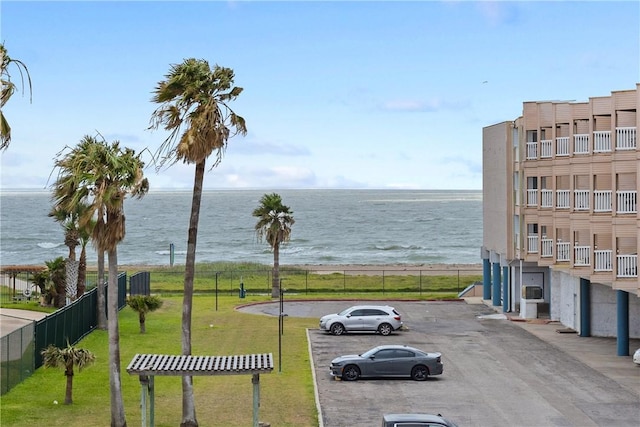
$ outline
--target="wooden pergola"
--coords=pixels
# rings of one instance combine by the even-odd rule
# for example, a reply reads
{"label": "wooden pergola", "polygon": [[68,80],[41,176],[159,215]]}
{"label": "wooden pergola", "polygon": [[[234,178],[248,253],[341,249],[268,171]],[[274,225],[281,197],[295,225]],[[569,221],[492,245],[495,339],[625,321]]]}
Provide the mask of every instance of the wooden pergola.
{"label": "wooden pergola", "polygon": [[258,415],[260,403],[259,386],[259,374],[264,373],[271,373],[273,369],[273,355],[269,353],[258,354],[223,356],[162,355],[150,354],[136,354],[126,369],[129,374],[138,375],[141,386],[141,400],[142,426],[147,427],[147,396],[149,403],[149,426],[154,427],[154,376],[158,375],[173,376],[198,376],[221,375],[252,375],[253,393],[253,427],[259,427]]}
{"label": "wooden pergola", "polygon": [[[11,265],[7,266],[0,266],[0,275],[8,275],[12,283],[12,296],[15,300],[16,296],[16,281],[17,277],[21,274],[26,274],[28,279],[29,274],[34,274],[46,270],[47,267],[38,265]],[[27,286],[31,286],[29,283]]]}

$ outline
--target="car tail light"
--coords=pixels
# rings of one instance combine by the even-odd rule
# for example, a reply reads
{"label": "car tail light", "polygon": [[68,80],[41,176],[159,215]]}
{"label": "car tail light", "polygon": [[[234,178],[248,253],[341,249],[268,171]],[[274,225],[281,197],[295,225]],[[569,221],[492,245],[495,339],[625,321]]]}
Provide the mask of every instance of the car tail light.
{"label": "car tail light", "polygon": [[394,316],[394,319],[399,321],[401,320],[401,316],[399,314],[398,316]]}

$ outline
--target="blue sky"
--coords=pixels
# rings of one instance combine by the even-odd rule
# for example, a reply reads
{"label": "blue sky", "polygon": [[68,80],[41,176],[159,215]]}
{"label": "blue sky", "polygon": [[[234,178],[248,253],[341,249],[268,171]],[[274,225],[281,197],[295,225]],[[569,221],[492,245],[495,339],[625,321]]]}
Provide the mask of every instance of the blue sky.
{"label": "blue sky", "polygon": [[[0,36],[11,56],[25,62],[33,80],[33,103],[17,92],[3,110],[12,127],[12,145],[1,154],[0,189],[43,189],[50,185],[55,156],[66,146],[75,146],[83,136],[99,134],[142,153],[148,164],[167,134],[146,129],[156,105],[150,102],[153,90],[172,65],[194,56],[235,70],[235,84],[245,89],[231,107],[247,121],[248,135],[231,139],[222,163],[205,175],[204,188],[337,188],[482,189],[482,127],[521,116],[523,101],[550,100],[587,101],[590,96],[608,96],[611,91],[633,89],[640,80],[640,2],[517,2],[439,1],[385,2],[231,1],[43,2],[2,0]],[[178,164],[158,172],[151,166],[145,171],[153,189],[191,189],[194,166]],[[20,84],[16,68],[12,68],[13,81]]]}

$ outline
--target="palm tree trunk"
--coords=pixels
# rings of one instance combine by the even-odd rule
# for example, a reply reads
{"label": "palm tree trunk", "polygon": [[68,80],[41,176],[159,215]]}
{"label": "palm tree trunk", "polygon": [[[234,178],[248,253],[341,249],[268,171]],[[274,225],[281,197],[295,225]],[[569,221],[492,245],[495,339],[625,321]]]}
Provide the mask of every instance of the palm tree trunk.
{"label": "palm tree trunk", "polygon": [[98,269],[97,280],[97,328],[101,330],[107,330],[107,323],[106,306],[104,272],[105,261],[104,250],[97,250],[97,265]]}
{"label": "palm tree trunk", "polygon": [[76,297],[77,298],[81,297],[84,293],[86,289],[86,247],[87,246],[83,245],[81,250],[79,263],[78,274],[77,292]]}
{"label": "palm tree trunk", "polygon": [[108,280],[108,327],[109,349],[109,376],[110,392],[111,414],[111,427],[127,427],[125,416],[121,380],[119,337],[118,310],[118,283],[117,278],[118,274],[117,253],[117,248],[113,248],[108,251],[108,265],[109,269]]}
{"label": "palm tree trunk", "polygon": [[[191,213],[189,226],[185,269],[182,326],[182,355],[191,355],[191,327],[193,296],[193,286],[194,280],[197,236],[200,208],[202,196],[202,190],[205,168],[205,159],[196,164],[195,171]],[[191,376],[182,376],[182,388],[183,394],[182,398],[183,410],[181,427],[197,427],[198,423],[196,418],[194,397],[193,392],[193,384]]]}
{"label": "palm tree trunk", "polygon": [[139,313],[139,317],[140,333],[142,334],[146,333],[146,316],[144,312],[142,311],[140,312]]}
{"label": "palm tree trunk", "polygon": [[274,262],[272,276],[272,298],[279,298],[280,294],[280,290],[279,267],[279,241],[274,246]]}
{"label": "palm tree trunk", "polygon": [[[67,368],[65,372],[66,378],[66,388],[65,399],[64,404],[67,405],[72,404],[73,377],[74,373],[73,370],[73,366],[70,368]],[[71,364],[73,365],[73,361]]]}

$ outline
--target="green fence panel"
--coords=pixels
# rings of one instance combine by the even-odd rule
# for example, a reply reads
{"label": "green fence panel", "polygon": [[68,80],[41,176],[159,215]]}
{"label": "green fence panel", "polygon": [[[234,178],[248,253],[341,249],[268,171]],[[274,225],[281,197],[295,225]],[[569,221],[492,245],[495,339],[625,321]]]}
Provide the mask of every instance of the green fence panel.
{"label": "green fence panel", "polygon": [[35,369],[34,350],[35,322],[33,322],[1,338],[0,343],[1,359],[0,378],[1,394],[4,394],[28,377],[31,376]]}

